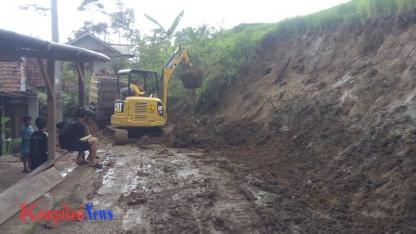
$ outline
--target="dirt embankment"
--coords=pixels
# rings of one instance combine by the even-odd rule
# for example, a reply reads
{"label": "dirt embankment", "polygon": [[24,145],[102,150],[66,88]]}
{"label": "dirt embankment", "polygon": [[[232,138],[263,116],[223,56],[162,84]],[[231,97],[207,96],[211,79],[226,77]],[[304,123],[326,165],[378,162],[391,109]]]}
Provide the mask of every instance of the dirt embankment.
{"label": "dirt embankment", "polygon": [[227,91],[225,102],[218,110],[215,117],[187,117],[175,121],[171,144],[182,147],[193,146],[202,147],[222,145],[241,146],[240,151],[235,151],[233,159],[251,165],[246,169],[267,180],[274,181],[285,187],[289,195],[305,202],[305,206],[321,212],[328,219],[340,225],[343,230],[354,232],[383,230],[394,231],[398,230],[415,231],[416,205],[416,53],[416,12],[410,12],[400,16],[371,19],[365,22],[341,23],[336,27],[323,30],[313,30],[300,34],[271,34],[263,40],[243,77]]}

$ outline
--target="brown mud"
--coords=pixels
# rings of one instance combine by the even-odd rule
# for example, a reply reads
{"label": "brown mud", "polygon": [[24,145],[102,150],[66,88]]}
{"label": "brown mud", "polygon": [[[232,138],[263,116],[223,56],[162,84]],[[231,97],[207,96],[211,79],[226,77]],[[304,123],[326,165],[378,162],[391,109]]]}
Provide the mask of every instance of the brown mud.
{"label": "brown mud", "polygon": [[353,22],[341,22],[337,26],[290,33],[270,34],[263,40],[239,79],[225,93],[223,103],[208,114],[186,114],[189,106],[170,110],[171,123],[163,137],[143,137],[138,143],[114,147],[103,144],[105,169],[97,174],[88,196],[81,199],[92,201],[96,207],[113,209],[116,215],[112,222],[100,222],[65,224],[54,230],[42,229],[38,232],[114,233],[416,233],[416,66],[416,16],[416,12],[412,11],[397,17],[392,16]]}
{"label": "brown mud", "polygon": [[[222,149],[224,155],[247,168],[246,172],[276,184],[306,209],[298,212],[301,230],[332,232],[363,233],[398,232],[411,233],[416,231],[416,146],[416,66],[416,43],[410,43],[416,39],[416,11],[411,11],[402,15],[373,18],[366,21],[343,22],[332,27],[296,32],[270,34],[262,41],[250,63],[244,68],[240,79],[232,84],[226,91],[223,102],[208,115],[192,115],[174,119],[168,144],[178,147],[201,147],[207,149]],[[317,229],[302,223],[309,212],[320,219],[316,224]],[[279,223],[279,218],[273,218],[281,208],[275,207],[268,217],[275,223]]]}
{"label": "brown mud", "polygon": [[[230,160],[219,152],[212,152],[208,154],[204,150],[190,149],[178,149],[157,145],[150,145],[144,149],[131,145],[106,148],[103,163],[106,167],[101,171],[97,171],[95,181],[90,183],[90,187],[85,187],[83,193],[88,195],[82,198],[78,197],[73,199],[83,202],[92,202],[97,209],[112,209],[114,213],[114,219],[110,221],[61,222],[57,227],[46,227],[39,225],[33,229],[35,233],[61,233],[65,232],[78,233],[227,233],[263,233],[274,229],[269,225],[276,226],[270,218],[266,218],[276,205],[282,205],[282,210],[275,215],[284,217],[278,226],[280,231],[300,230],[298,218],[293,216],[294,211],[306,209],[290,197],[277,183],[269,184],[254,176],[246,173],[247,169],[243,166]],[[296,204],[296,208],[285,208],[290,204]]]}

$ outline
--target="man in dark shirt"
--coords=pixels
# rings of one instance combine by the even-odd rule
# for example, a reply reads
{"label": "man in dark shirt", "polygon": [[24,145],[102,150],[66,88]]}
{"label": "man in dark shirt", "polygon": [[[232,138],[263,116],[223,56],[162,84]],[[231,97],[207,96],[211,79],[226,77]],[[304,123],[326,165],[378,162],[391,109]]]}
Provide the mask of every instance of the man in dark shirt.
{"label": "man in dark shirt", "polygon": [[31,170],[34,170],[48,160],[48,134],[45,130],[45,128],[47,124],[47,120],[43,117],[38,117],[35,121],[35,123],[38,129],[39,130],[35,132],[31,135],[30,142],[30,157],[31,165],[30,163]]}
{"label": "man in dark shirt", "polygon": [[[88,150],[90,155],[88,157],[90,166],[97,168],[103,167],[98,163],[97,155],[96,157],[98,139],[89,134],[87,125],[88,115],[88,111],[83,108],[77,108],[75,112],[75,116],[76,118],[75,122],[71,124],[67,131],[65,131],[65,140],[68,150],[82,152]],[[79,154],[79,158],[80,156],[83,154]]]}

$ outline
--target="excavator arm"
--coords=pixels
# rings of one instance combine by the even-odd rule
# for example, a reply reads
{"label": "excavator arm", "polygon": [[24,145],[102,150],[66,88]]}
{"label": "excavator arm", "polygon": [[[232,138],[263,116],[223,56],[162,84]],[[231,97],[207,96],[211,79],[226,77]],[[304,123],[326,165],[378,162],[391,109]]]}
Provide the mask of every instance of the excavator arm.
{"label": "excavator arm", "polygon": [[168,93],[169,81],[172,76],[173,73],[176,68],[181,62],[183,59],[186,64],[188,68],[188,69],[193,67],[190,56],[188,51],[186,48],[178,47],[172,55],[164,66],[161,75],[163,76],[161,77],[162,83],[162,94],[163,108],[166,114],[167,101]]}

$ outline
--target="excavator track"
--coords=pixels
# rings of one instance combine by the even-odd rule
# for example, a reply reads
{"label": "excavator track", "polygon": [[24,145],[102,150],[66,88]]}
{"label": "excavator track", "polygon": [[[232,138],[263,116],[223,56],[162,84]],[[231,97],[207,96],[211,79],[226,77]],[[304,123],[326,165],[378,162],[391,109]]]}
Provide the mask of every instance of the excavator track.
{"label": "excavator track", "polygon": [[124,145],[128,143],[128,133],[127,129],[120,128],[112,126],[107,126],[106,131],[107,129],[108,134],[112,139],[113,143],[116,145]]}

